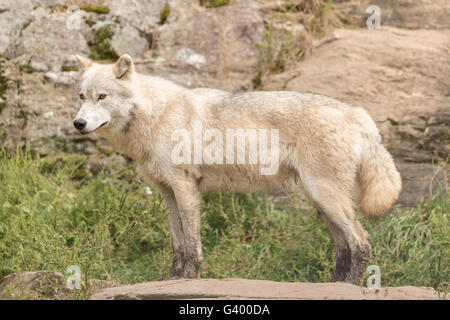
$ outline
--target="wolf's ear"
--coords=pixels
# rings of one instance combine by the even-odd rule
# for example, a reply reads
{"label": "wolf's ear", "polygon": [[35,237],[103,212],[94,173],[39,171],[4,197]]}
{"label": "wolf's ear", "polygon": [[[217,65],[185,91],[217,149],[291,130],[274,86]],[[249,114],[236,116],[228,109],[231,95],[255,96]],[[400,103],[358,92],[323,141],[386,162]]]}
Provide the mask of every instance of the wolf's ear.
{"label": "wolf's ear", "polygon": [[117,79],[124,79],[128,77],[134,73],[135,69],[133,61],[131,57],[127,54],[123,54],[118,60],[114,66],[113,70],[115,75]]}
{"label": "wolf's ear", "polygon": [[75,60],[77,61],[79,68],[80,71],[83,72],[88,68],[92,66],[94,63],[90,59],[83,57],[79,55],[75,55]]}

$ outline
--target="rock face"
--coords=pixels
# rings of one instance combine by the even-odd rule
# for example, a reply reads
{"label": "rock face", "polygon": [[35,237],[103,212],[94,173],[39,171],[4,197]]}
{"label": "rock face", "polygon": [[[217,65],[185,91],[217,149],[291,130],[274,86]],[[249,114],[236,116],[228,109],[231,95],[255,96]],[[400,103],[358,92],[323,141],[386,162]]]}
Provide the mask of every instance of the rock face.
{"label": "rock face", "polygon": [[[249,81],[258,68],[259,50],[255,45],[263,36],[264,26],[260,8],[256,2],[251,1],[250,6],[236,5],[213,9],[206,9],[193,2],[184,0],[160,1],[71,1],[39,1],[26,0],[16,1],[0,0],[0,73],[6,80],[7,91],[4,97],[0,97],[0,106],[6,100],[5,106],[0,108],[0,143],[14,149],[27,143],[43,156],[53,151],[95,153],[99,146],[97,137],[79,137],[73,129],[72,121],[79,107],[75,89],[77,74],[73,54],[89,55],[91,49],[88,45],[99,28],[109,25],[114,34],[109,40],[111,48],[118,55],[125,53],[132,54],[137,64],[138,71],[165,77],[189,87],[205,86],[226,88],[232,90],[241,89],[241,84]],[[96,13],[86,9],[78,10],[90,5],[94,8],[98,5],[108,8],[110,13]],[[161,13],[167,1],[171,9],[165,24],[161,24]]]}
{"label": "rock face", "polygon": [[136,300],[193,299],[286,299],[309,300],[340,300],[344,299],[355,300],[430,300],[445,299],[432,288],[419,287],[392,287],[377,289],[369,289],[345,283],[292,283],[257,280],[233,279],[184,279],[166,281],[142,283],[105,289],[91,296],[91,300]]}
{"label": "rock face", "polygon": [[219,87],[233,91],[240,90],[242,85],[247,81],[257,72],[261,59],[257,44],[262,41],[264,34],[264,21],[261,6],[255,1],[248,1],[245,3],[225,6],[213,9],[209,9],[191,4],[173,6],[169,22],[161,27],[158,31],[159,53],[164,59],[166,67],[176,67],[179,71],[178,77],[182,77],[185,86],[206,86]]}
{"label": "rock face", "polygon": [[403,189],[400,200],[402,204],[413,205],[422,197],[428,198],[439,185],[444,186],[448,185],[449,168],[447,164],[450,152],[450,99],[448,81],[450,66],[448,55],[450,43],[450,30],[406,30],[388,27],[378,30],[335,30],[329,41],[317,48],[313,55],[287,72],[267,77],[264,81],[263,90],[291,90],[320,93],[353,105],[365,107],[376,122],[383,136],[383,143],[394,157],[403,179]]}
{"label": "rock face", "polygon": [[339,4],[339,8],[346,21],[361,27],[365,27],[366,19],[369,14],[361,15],[370,5],[375,4],[380,5],[381,24],[408,29],[430,29],[441,30],[450,28],[450,21],[444,17],[450,13],[450,6],[448,0],[386,0],[375,2],[368,0],[338,0]]}
{"label": "rock face", "polygon": [[[129,0],[66,0],[62,1],[0,0],[0,144],[13,148],[27,144],[42,155],[61,151],[97,154],[103,150],[111,151],[103,141],[94,136],[81,137],[73,130],[72,121],[79,107],[74,85],[78,75],[72,55],[76,53],[87,56],[94,50],[92,44],[100,27],[109,26],[113,32],[111,39],[103,39],[116,54],[132,53],[139,72],[165,77],[188,87],[204,86],[237,92],[251,89],[308,91],[324,94],[351,104],[365,107],[376,121],[388,149],[394,156],[403,177],[402,204],[413,205],[434,193],[438,186],[448,186],[450,138],[449,127],[450,94],[448,86],[450,34],[449,20],[450,4],[447,0],[385,0],[380,2],[382,30],[368,30],[365,26],[369,1],[342,0],[335,3],[342,21],[352,25],[352,29],[338,29],[315,42],[316,49],[303,60],[286,67],[283,72],[260,74],[269,53],[280,45],[271,36],[270,25],[274,21],[273,27],[304,31],[308,28],[293,18],[289,23],[277,23],[281,12],[272,10],[277,1],[233,1],[228,5],[216,8],[204,8],[195,1],[179,0],[159,1]],[[167,4],[171,9],[161,20]]]}

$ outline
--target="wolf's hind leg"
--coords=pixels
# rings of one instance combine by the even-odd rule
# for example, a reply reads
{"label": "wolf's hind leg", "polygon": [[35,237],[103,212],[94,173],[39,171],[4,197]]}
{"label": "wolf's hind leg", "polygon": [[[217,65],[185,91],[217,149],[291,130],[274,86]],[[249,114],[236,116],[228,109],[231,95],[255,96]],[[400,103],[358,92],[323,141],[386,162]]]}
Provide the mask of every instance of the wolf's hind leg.
{"label": "wolf's hind leg", "polygon": [[318,209],[318,213],[321,218],[326,226],[328,230],[331,234],[334,241],[335,246],[336,260],[336,265],[334,273],[332,280],[334,282],[341,281],[345,281],[350,270],[351,262],[351,255],[349,247],[347,242],[343,233],[326,215]]}
{"label": "wolf's hind leg", "polygon": [[169,278],[175,278],[183,276],[183,272],[185,261],[185,252],[184,235],[180,216],[175,196],[172,190],[164,186],[160,186],[159,189],[164,198],[164,202],[169,212],[168,217],[170,231],[171,235],[173,254],[173,260],[171,273]]}
{"label": "wolf's hind leg", "polygon": [[335,274],[333,280],[338,279],[338,281],[344,280],[341,275],[350,268],[346,281],[357,285],[361,284],[361,278],[365,270],[367,264],[370,258],[370,237],[355,217],[352,205],[339,208],[339,201],[336,206],[330,206],[323,202],[320,205],[321,211],[327,218],[343,236],[350,252],[350,267],[349,265],[348,252],[346,248],[339,250],[338,247],[341,242],[336,242],[336,256],[337,260]]}
{"label": "wolf's hind leg", "polygon": [[[350,270],[345,281],[360,285],[361,278],[370,257],[370,236],[364,229],[356,218],[354,213],[352,200],[348,193],[345,192],[345,188],[339,187],[333,179],[325,179],[322,177],[317,178],[308,176],[304,172],[301,176],[302,182],[308,195],[321,213],[326,219],[325,223],[331,225],[331,233],[335,240],[337,261],[335,273],[333,280],[341,281],[349,268]],[[350,252],[350,268],[347,248],[343,243],[344,238]]]}
{"label": "wolf's hind leg", "polygon": [[[335,208],[333,209],[325,205],[321,205],[322,210],[327,217],[342,233],[350,251],[350,270],[348,275],[346,281],[357,285],[361,285],[361,278],[365,270],[367,264],[370,258],[370,253],[371,249],[370,244],[370,236],[363,228],[355,216],[352,206],[347,206],[342,209]],[[348,257],[342,265],[347,271],[348,267]],[[338,268],[338,261],[342,258],[338,258],[340,252],[336,251]],[[336,270],[335,276],[337,277],[340,270]]]}
{"label": "wolf's hind leg", "polygon": [[371,251],[370,236],[366,230],[362,226],[355,216],[351,220],[352,228],[354,231],[349,237],[350,241],[353,241],[350,243],[351,253],[351,264],[350,273],[347,279],[347,283],[348,282],[359,285],[361,284],[361,279],[371,255]]}

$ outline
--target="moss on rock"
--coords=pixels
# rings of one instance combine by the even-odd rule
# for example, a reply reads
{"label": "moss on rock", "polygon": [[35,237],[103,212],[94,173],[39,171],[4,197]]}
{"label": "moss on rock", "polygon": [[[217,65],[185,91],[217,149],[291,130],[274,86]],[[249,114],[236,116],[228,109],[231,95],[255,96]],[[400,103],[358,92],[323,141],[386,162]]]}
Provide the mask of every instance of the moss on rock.
{"label": "moss on rock", "polygon": [[171,9],[168,3],[166,2],[163,8],[160,13],[160,23],[161,25],[165,23],[170,15]]}
{"label": "moss on rock", "polygon": [[109,14],[110,10],[109,7],[105,6],[92,7],[84,6],[79,9],[87,12],[91,12],[99,14]]}
{"label": "moss on rock", "polygon": [[200,0],[199,2],[201,6],[203,6],[207,8],[214,8],[224,6],[229,4],[230,0]]}
{"label": "moss on rock", "polygon": [[94,39],[88,41],[88,45],[91,50],[89,57],[94,60],[98,61],[102,61],[109,62],[116,60],[118,56],[111,46],[111,40],[114,35],[114,31],[109,25],[98,28],[94,33]]}
{"label": "moss on rock", "polygon": [[0,60],[0,113],[5,108],[6,104],[6,96],[7,84],[7,80],[5,76],[4,78],[3,71],[3,61]]}

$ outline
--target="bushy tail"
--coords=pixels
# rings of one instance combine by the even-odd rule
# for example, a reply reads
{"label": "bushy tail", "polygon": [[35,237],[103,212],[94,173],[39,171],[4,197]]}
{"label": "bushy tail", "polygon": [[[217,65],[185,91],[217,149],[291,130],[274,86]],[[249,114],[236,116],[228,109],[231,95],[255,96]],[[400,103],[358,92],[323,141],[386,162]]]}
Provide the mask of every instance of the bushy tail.
{"label": "bushy tail", "polygon": [[369,146],[364,154],[360,168],[360,183],[361,191],[359,201],[361,209],[364,215],[370,217],[380,216],[386,213],[397,199],[401,190],[401,178],[399,173],[396,168],[392,157],[382,144],[370,141]]}

